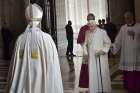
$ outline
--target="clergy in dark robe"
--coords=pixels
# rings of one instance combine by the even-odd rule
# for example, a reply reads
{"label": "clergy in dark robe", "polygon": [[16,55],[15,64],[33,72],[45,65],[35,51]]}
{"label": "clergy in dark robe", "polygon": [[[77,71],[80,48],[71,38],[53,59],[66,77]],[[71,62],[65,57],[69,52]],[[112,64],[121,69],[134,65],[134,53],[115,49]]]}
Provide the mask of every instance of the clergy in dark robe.
{"label": "clergy in dark robe", "polygon": [[68,43],[67,48],[66,55],[69,56],[75,56],[73,53],[73,32],[72,23],[69,19],[68,23],[65,28],[66,30],[66,35]]}
{"label": "clergy in dark robe", "polygon": [[4,52],[3,50],[3,56],[5,60],[10,60],[11,56],[10,58],[10,45],[12,41],[12,34],[9,28],[7,23],[5,21],[4,23],[1,30],[2,34],[3,43],[4,47],[3,46],[4,50],[3,48]]}

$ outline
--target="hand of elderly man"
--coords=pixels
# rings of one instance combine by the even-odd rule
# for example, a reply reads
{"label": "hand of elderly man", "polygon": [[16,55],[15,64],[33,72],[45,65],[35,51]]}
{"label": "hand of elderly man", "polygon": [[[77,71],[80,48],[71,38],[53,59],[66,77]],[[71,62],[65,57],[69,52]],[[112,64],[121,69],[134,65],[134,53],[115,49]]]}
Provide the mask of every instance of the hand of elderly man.
{"label": "hand of elderly man", "polygon": [[95,53],[96,56],[104,55],[106,53],[102,50],[97,50]]}

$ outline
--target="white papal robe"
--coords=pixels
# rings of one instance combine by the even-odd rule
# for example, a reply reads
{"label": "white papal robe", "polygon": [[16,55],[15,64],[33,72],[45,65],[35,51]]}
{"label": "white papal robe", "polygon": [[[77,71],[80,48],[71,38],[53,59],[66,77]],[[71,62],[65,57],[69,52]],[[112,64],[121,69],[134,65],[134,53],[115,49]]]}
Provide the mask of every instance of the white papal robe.
{"label": "white papal robe", "polygon": [[57,52],[56,47],[50,35],[40,30],[41,29],[35,26],[31,27],[31,25],[28,25],[25,32],[20,35],[17,40],[14,52],[14,55],[11,64],[9,72],[8,87],[8,93],[63,93],[63,90],[62,81],[60,68],[58,56]]}
{"label": "white papal robe", "polygon": [[95,54],[96,50],[100,49],[105,52],[105,54],[100,56],[101,70],[102,79],[103,87],[104,92],[108,92],[107,93],[111,92],[111,84],[109,68],[108,61],[108,53],[111,43],[110,39],[109,38],[104,30],[99,28],[96,28],[94,32],[87,31],[89,32],[86,33],[86,39],[84,45],[84,51],[87,46],[87,48],[89,59],[89,90],[90,92],[88,93],[95,93],[102,92],[101,84],[100,67],[99,61],[99,57],[95,56]]}

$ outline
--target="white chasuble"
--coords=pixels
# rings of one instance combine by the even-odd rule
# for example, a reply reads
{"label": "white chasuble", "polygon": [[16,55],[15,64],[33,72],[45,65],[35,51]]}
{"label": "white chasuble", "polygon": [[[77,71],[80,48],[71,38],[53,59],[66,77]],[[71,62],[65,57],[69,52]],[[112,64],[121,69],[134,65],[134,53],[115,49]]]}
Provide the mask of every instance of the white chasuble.
{"label": "white chasuble", "polygon": [[8,85],[8,93],[63,93],[63,90],[62,81],[60,68],[58,56],[56,47],[50,35],[40,30],[41,29],[35,26],[32,26],[29,24],[26,29],[26,31],[19,36],[17,40],[15,48],[14,53],[13,59],[12,59],[9,72]]}

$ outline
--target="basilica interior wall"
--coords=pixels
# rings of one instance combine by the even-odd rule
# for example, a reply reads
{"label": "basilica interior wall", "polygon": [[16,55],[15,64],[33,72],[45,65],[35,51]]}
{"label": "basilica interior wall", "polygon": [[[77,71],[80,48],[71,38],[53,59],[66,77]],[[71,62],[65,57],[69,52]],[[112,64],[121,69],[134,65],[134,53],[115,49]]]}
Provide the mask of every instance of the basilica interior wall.
{"label": "basilica interior wall", "polygon": [[139,13],[140,9],[140,0],[135,0],[135,14],[137,22],[140,22],[140,11]]}
{"label": "basilica interior wall", "polygon": [[[57,25],[57,32],[58,46],[63,46],[61,45],[67,44],[66,34],[65,29],[65,25],[66,25],[68,20],[72,20],[73,24],[74,32],[78,34],[79,30],[79,29],[82,25],[86,24],[86,17],[89,11],[94,13],[93,1],[97,3],[96,0],[56,0],[56,7]],[[22,32],[24,31],[26,27],[25,12],[25,8],[28,4],[28,0],[0,0],[0,28],[5,20],[8,24],[15,38]],[[121,25],[124,23],[123,16],[125,11],[132,10],[132,5],[131,1],[133,0],[109,0],[110,8],[109,12],[110,12],[111,21],[117,25]],[[136,19],[139,23],[140,21],[140,16],[139,7],[140,9],[139,3],[140,5],[140,0],[135,0],[135,11]],[[0,50],[3,45],[2,44],[2,39],[0,35]],[[101,1],[103,0],[99,0],[97,1]],[[1,32],[0,34],[1,36]]]}
{"label": "basilica interior wall", "polygon": [[10,28],[13,32],[13,34],[19,34],[21,31],[22,33],[25,28],[25,16],[24,12],[25,10],[24,1],[22,0],[0,0],[1,7],[0,5],[1,13],[1,25],[4,21],[5,22],[9,25]]}
{"label": "basilica interior wall", "polygon": [[[75,35],[75,39],[76,38],[79,32],[79,28],[83,25],[86,24],[86,17],[88,13],[88,12],[95,13],[96,17],[96,22],[98,18],[100,18],[110,16],[112,22],[117,25],[118,30],[123,23],[124,25],[124,17],[123,17],[125,12],[128,11],[135,11],[137,21],[140,21],[140,17],[139,6],[140,1],[139,0],[135,0],[135,4],[134,5],[133,0],[108,0],[109,2],[109,11],[110,15],[107,14],[108,10],[106,6],[101,6],[104,5],[104,4],[102,0],[69,0],[56,0],[57,18],[57,25],[58,37],[58,41],[61,46],[62,42],[63,44],[67,44],[65,29],[65,25],[66,25],[68,20],[71,20],[73,23],[72,27],[73,26],[76,37]],[[104,9],[104,13],[102,13],[102,8]],[[102,5],[100,5],[101,3],[102,1]],[[98,12],[96,11],[94,10],[98,10]],[[97,8],[99,9],[94,9]]]}
{"label": "basilica interior wall", "polygon": [[[25,11],[24,1],[22,0],[0,0],[0,27],[2,27],[3,23],[6,22],[6,24],[7,24],[9,28],[12,33],[13,37],[13,42],[10,43],[14,45],[14,43],[13,43],[16,39],[19,34],[24,31],[26,24],[25,26],[25,22],[24,9]],[[2,37],[3,36],[0,36],[0,58],[2,54],[2,49],[3,45],[2,40],[3,42]],[[0,34],[1,35],[1,31]]]}
{"label": "basilica interior wall", "polygon": [[66,45],[67,45],[66,33],[65,28],[66,25],[69,19],[70,20],[72,21],[72,26],[75,34],[74,35],[75,40],[77,37],[77,35],[79,31],[79,29],[82,25],[86,24],[87,20],[86,22],[86,17],[88,13],[87,12],[87,1],[85,0],[56,0],[56,6],[57,22],[57,28],[58,38],[57,36],[58,42],[58,47],[61,48],[61,46]]}
{"label": "basilica interior wall", "polygon": [[113,22],[118,25],[120,25],[124,23],[124,21],[123,16],[126,11],[131,11],[132,9],[132,5],[131,1],[133,0],[129,1],[131,0],[109,0],[110,2],[109,1],[110,6],[109,4],[110,8],[110,15],[112,22]]}

